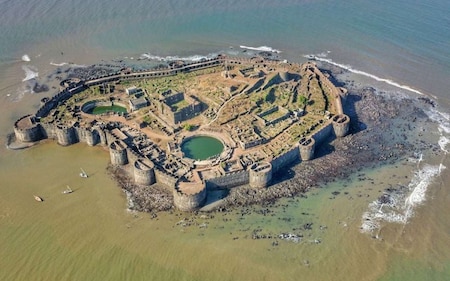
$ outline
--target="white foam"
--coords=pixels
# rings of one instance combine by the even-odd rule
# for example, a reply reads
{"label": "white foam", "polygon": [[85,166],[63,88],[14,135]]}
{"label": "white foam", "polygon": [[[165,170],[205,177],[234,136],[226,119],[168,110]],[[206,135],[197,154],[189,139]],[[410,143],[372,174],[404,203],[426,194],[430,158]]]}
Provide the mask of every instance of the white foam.
{"label": "white foam", "polygon": [[443,133],[450,134],[450,122],[446,121],[445,122],[442,118],[440,121],[436,120],[439,124],[439,128],[438,129],[441,134]]}
{"label": "white foam", "polygon": [[438,171],[439,175],[441,174],[442,170],[446,168],[442,163],[440,163]]}
{"label": "white foam", "polygon": [[140,56],[140,59],[146,59],[160,61],[175,61],[179,60],[184,61],[190,61],[194,62],[199,61],[205,59],[209,59],[214,57],[218,55],[214,54],[211,54],[206,56],[200,55],[194,55],[185,57],[173,56],[167,56],[163,57],[155,55],[153,55],[149,53],[145,53]]}
{"label": "white foam", "polygon": [[87,67],[86,65],[82,65],[76,64],[72,62],[66,62],[56,63],[52,61],[48,64],[55,66],[62,67],[60,66],[68,65],[72,67],[83,68],[83,67]]}
{"label": "white foam", "polygon": [[26,54],[25,54],[21,57],[22,61],[29,62],[31,61],[30,57]]}
{"label": "white foam", "polygon": [[24,65],[23,64],[22,68],[25,72],[25,78],[21,81],[27,81],[35,78],[38,77],[38,73],[37,69],[34,66]]}
{"label": "white foam", "polygon": [[444,112],[441,112],[434,108],[432,108],[427,111],[426,112],[427,116],[433,121],[439,124],[439,131],[442,135],[442,133],[450,134],[450,118],[448,114]]}
{"label": "white foam", "polygon": [[383,82],[392,86],[406,90],[420,95],[426,95],[420,91],[413,88],[407,85],[403,85],[389,79],[379,77],[379,76],[355,69],[349,65],[346,65],[334,62],[334,61],[325,57],[319,56],[320,54],[318,55],[304,55],[303,57],[310,59],[314,59],[318,61],[326,62],[344,69],[356,74],[362,75],[373,79],[380,82]]}
{"label": "white foam", "polygon": [[447,146],[450,142],[450,141],[447,137],[443,136],[441,136],[438,142],[439,145],[442,151],[446,152],[444,153],[449,153],[449,152],[446,147],[447,147]]}
{"label": "white foam", "polygon": [[414,152],[414,156],[413,157],[409,157],[408,160],[410,162],[420,164],[420,163],[423,159],[423,154],[419,152]]}
{"label": "white foam", "polygon": [[255,47],[240,45],[240,48],[245,49],[259,51],[263,51],[275,53],[281,53],[281,51],[267,46],[263,46]]}
{"label": "white foam", "polygon": [[439,145],[442,151],[448,153],[447,145],[450,143],[450,117],[448,113],[442,112],[439,111],[434,108],[432,108],[426,112],[427,116],[433,121],[437,123],[438,123],[438,130],[440,134],[440,138],[438,142]]}
{"label": "white foam", "polygon": [[450,121],[450,114],[443,112],[439,112],[440,115],[448,121]]}
{"label": "white foam", "polygon": [[89,67],[87,65],[71,63],[69,63],[70,66],[76,68],[82,68]]}
{"label": "white foam", "polygon": [[435,176],[439,175],[440,166],[426,166],[417,173],[412,180],[408,187],[412,190],[411,194],[405,199],[405,206],[406,208],[410,207],[414,207],[422,203],[425,199],[427,188],[432,181]]}
{"label": "white foam", "polygon": [[49,63],[51,64],[49,65],[58,66],[63,66],[69,64],[66,62],[58,63],[54,63],[53,61]]}
{"label": "white foam", "polygon": [[323,53],[316,54],[316,56],[322,58],[326,58],[327,57],[330,52],[331,54],[331,51],[327,51],[325,52],[321,52]]}
{"label": "white foam", "polygon": [[397,223],[406,224],[414,214],[414,209],[425,201],[428,187],[433,181],[435,177],[439,176],[440,172],[446,167],[441,164],[433,166],[431,165],[426,165],[415,173],[413,178],[405,190],[399,189],[388,194],[390,199],[389,203],[382,203],[377,200],[369,204],[368,208],[369,210],[362,215],[362,219],[361,232],[372,232],[375,230],[379,229],[382,222]]}

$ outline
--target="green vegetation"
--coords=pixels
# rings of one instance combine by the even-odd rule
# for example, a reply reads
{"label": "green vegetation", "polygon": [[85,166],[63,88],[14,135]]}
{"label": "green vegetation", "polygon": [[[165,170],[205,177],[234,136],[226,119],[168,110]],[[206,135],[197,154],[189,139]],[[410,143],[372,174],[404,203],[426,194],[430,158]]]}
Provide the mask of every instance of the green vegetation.
{"label": "green vegetation", "polygon": [[305,106],[307,104],[308,100],[305,96],[301,95],[299,98],[299,103],[303,106]]}
{"label": "green vegetation", "polygon": [[160,94],[165,92],[169,90],[178,91],[182,91],[184,92],[186,88],[190,88],[197,83],[197,76],[218,72],[221,69],[218,67],[203,70],[199,70],[192,72],[184,73],[180,73],[174,76],[165,77],[148,80],[143,80],[139,82],[134,82],[134,84],[144,89],[146,89],[149,95],[156,94]]}
{"label": "green vegetation", "polygon": [[151,123],[153,119],[148,115],[147,115],[143,117],[142,120],[144,123],[149,124]]}
{"label": "green vegetation", "polygon": [[193,130],[194,128],[195,127],[191,124],[186,123],[186,124],[183,125],[184,130],[189,131]]}
{"label": "green vegetation", "polygon": [[189,104],[186,100],[182,100],[178,102],[174,104],[173,104],[170,106],[173,111],[176,112],[181,109],[186,107],[190,105]]}
{"label": "green vegetation", "polygon": [[[148,110],[130,114],[129,118],[139,119],[142,126],[146,125],[162,133],[161,128],[167,125],[156,116],[166,115],[170,113],[178,113],[190,105],[191,100],[189,96],[201,99],[208,109],[202,115],[209,122],[213,119],[215,127],[227,124],[231,137],[245,141],[260,138],[272,143],[262,149],[267,149],[266,155],[272,154],[277,155],[288,149],[302,137],[311,134],[320,124],[325,110],[333,111],[333,90],[323,86],[322,78],[309,69],[302,70],[296,69],[291,72],[299,72],[300,82],[297,78],[286,81],[275,78],[278,74],[269,68],[255,76],[259,70],[248,66],[244,70],[245,74],[238,73],[236,68],[229,69],[229,76],[224,77],[222,66],[212,68],[192,71],[171,76],[125,81],[116,87],[115,91],[106,97],[100,93],[99,87],[91,87],[62,103],[52,114],[49,118],[53,119],[66,120],[76,117],[76,110],[84,104],[96,101],[105,100],[97,105],[108,105],[115,101],[126,104],[130,97],[124,94],[127,87],[135,86],[142,89],[150,102],[150,106]],[[97,106],[88,113],[101,114],[111,112],[127,112],[125,106]],[[202,124],[202,117],[182,124],[181,129],[185,131],[194,131]],[[290,118],[291,113],[300,109],[304,109],[306,113],[299,118]],[[173,103],[180,98],[172,96],[181,92],[187,99]]]}

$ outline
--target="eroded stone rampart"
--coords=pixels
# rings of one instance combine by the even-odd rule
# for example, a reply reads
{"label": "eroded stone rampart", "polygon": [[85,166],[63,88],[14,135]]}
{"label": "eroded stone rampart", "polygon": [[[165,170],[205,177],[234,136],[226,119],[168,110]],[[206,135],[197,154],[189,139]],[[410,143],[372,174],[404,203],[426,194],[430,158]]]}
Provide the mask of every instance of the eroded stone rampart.
{"label": "eroded stone rampart", "polygon": [[[53,97],[42,102],[41,106],[34,115],[27,115],[20,118],[14,123],[14,131],[17,140],[24,143],[30,143],[39,141],[43,139],[55,139],[58,144],[65,146],[80,142],[84,142],[91,146],[100,145],[108,147],[112,165],[124,166],[132,163],[134,180],[137,184],[146,185],[160,183],[166,186],[174,193],[174,205],[181,210],[190,211],[197,209],[204,204],[208,189],[221,188],[229,188],[247,184],[256,188],[264,188],[270,185],[274,174],[299,161],[306,161],[314,158],[315,147],[327,140],[330,136],[343,137],[348,133],[350,118],[343,113],[340,94],[343,91],[335,87],[315,66],[311,68],[335,100],[335,105],[337,114],[328,121],[313,128],[311,134],[307,137],[303,138],[291,148],[266,162],[254,163],[245,169],[223,174],[216,177],[198,181],[188,182],[178,175],[173,174],[161,166],[155,165],[146,154],[127,140],[121,140],[120,132],[114,132],[115,129],[120,129],[122,125],[101,123],[93,124],[81,124],[75,121],[71,123],[43,122],[40,119],[50,114],[51,110],[75,95],[93,86],[106,83],[148,78],[171,76],[181,73],[223,65],[238,65],[251,63],[256,67],[279,64],[275,61],[268,61],[256,58],[247,59],[243,58],[227,58],[223,55],[204,61],[178,65],[159,70],[136,72],[122,72],[107,76],[70,84]],[[292,75],[287,72],[280,72],[272,77],[266,84],[274,83],[278,80],[288,81]],[[262,87],[265,80],[260,78],[250,88],[242,90],[247,94]],[[95,101],[86,103],[81,110],[86,112],[95,105]],[[176,118],[181,120],[183,116]],[[158,151],[157,156],[161,156]]]}
{"label": "eroded stone rampart", "polygon": [[247,184],[249,183],[249,172],[245,170],[241,170],[243,171],[238,171],[234,172],[218,177],[206,180],[206,185],[207,187],[212,189],[217,188],[230,188]]}

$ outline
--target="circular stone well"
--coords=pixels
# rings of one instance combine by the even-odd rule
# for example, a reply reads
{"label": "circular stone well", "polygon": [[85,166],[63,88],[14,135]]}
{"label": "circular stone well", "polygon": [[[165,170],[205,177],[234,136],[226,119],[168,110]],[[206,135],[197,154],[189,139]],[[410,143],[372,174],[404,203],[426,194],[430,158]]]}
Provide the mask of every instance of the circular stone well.
{"label": "circular stone well", "polygon": [[209,136],[198,135],[200,136],[194,136],[187,139],[181,144],[181,149],[185,157],[190,158],[196,160],[205,160],[219,154],[224,150],[224,146],[222,142],[216,138]]}

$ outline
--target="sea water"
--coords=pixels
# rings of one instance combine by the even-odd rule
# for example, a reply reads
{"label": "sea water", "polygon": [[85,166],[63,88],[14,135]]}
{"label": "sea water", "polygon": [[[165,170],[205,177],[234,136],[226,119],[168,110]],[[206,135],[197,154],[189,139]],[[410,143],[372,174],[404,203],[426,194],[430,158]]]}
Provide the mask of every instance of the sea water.
{"label": "sea water", "polygon": [[[450,65],[450,4],[443,0],[421,1],[326,1],[322,0],[280,1],[146,1],[43,1],[0,1],[2,15],[0,19],[0,144],[0,280],[297,280],[301,278],[317,280],[443,280],[450,275],[449,207],[448,184],[450,177],[448,161]],[[392,95],[433,97],[439,106],[426,114],[436,122],[426,141],[440,146],[441,150],[437,157],[417,150],[409,161],[365,170],[363,179],[356,173],[352,178],[311,189],[306,198],[283,199],[268,210],[262,207],[237,209],[230,213],[219,213],[203,217],[175,212],[158,214],[153,220],[148,214],[127,212],[126,197],[107,174],[108,153],[102,148],[79,144],[63,148],[50,141],[26,150],[10,151],[5,148],[6,135],[11,132],[14,121],[22,115],[35,112],[41,98],[57,93],[55,75],[65,67],[124,60],[130,63],[145,59],[168,60],[176,58],[195,60],[221,53],[251,55],[265,50],[290,61],[301,62],[313,57],[350,70],[342,78],[373,87]],[[394,184],[407,187],[391,206],[377,205],[376,200],[386,188]],[[303,234],[301,239],[279,239],[275,246],[272,239],[253,239],[254,233],[277,237],[281,234]],[[50,85],[50,92],[33,93],[36,82]],[[80,167],[90,174],[89,178],[79,178]],[[75,191],[71,194],[61,194],[68,184]],[[45,202],[37,203],[32,194],[43,196]]]}

